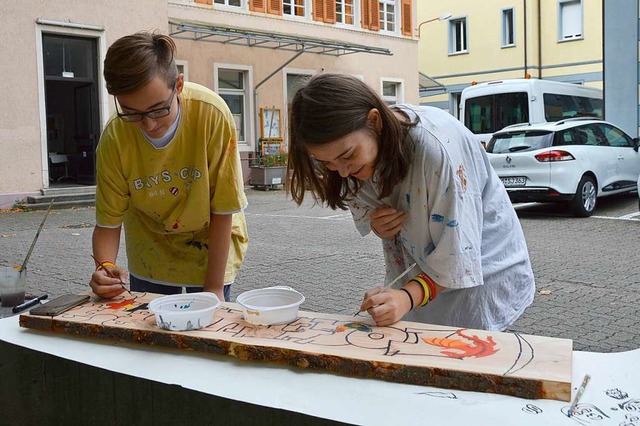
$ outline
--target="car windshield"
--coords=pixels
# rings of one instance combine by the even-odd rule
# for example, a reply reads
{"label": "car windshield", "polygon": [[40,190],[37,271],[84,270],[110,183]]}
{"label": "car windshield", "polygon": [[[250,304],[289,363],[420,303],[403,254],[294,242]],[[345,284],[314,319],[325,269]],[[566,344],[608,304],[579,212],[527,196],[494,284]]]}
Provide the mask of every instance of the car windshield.
{"label": "car windshield", "polygon": [[516,152],[531,151],[549,147],[553,145],[553,132],[543,131],[521,131],[517,132],[511,132],[494,135],[487,146],[487,152],[496,154],[503,153],[511,153]]}

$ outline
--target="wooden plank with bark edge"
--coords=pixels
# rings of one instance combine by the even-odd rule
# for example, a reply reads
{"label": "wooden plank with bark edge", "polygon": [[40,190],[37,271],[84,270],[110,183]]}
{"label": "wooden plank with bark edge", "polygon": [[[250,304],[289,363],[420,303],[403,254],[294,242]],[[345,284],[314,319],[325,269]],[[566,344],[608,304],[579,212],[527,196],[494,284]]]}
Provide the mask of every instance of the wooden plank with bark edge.
{"label": "wooden plank with bark edge", "polygon": [[345,316],[301,311],[299,318],[287,324],[271,326],[255,326],[244,321],[240,306],[234,303],[224,303],[217,309],[213,324],[203,329],[179,332],[163,330],[156,325],[155,316],[145,309],[135,309],[161,295],[133,292],[133,299],[127,295],[111,300],[92,300],[55,317],[35,316],[27,313],[20,316],[20,326],[29,328],[78,336],[139,343],[230,356],[245,360],[274,362],[300,368],[308,368],[350,376],[372,378],[411,384],[510,395],[530,399],[555,399],[569,402],[571,394],[572,340],[518,334],[465,329],[402,321],[388,327],[378,327],[368,318]]}

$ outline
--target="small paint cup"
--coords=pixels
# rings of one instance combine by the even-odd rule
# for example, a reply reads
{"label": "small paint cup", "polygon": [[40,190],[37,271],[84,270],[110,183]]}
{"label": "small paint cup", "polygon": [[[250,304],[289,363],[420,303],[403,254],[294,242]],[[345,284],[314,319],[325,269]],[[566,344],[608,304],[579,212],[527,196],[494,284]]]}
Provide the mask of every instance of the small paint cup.
{"label": "small paint cup", "polygon": [[26,268],[22,271],[19,266],[14,267],[0,267],[0,294],[1,306],[6,307],[12,307],[24,302],[25,296],[26,274]]}

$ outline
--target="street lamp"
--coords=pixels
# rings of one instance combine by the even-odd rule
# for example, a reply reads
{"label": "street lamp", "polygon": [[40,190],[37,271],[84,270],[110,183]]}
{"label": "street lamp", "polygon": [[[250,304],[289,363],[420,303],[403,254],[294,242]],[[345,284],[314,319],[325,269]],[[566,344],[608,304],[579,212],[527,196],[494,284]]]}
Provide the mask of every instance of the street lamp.
{"label": "street lamp", "polygon": [[420,37],[420,30],[421,26],[427,23],[432,22],[437,20],[440,21],[447,20],[451,18],[452,14],[448,12],[444,13],[437,17],[421,22],[417,28],[418,38]]}

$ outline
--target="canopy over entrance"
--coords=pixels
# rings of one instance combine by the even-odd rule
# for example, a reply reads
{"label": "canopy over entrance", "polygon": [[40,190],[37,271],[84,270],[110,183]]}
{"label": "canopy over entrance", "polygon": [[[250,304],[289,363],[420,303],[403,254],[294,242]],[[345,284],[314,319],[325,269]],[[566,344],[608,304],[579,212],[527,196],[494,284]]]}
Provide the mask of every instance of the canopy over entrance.
{"label": "canopy over entrance", "polygon": [[257,47],[297,51],[335,56],[339,56],[356,53],[367,53],[385,55],[393,55],[389,49],[344,42],[340,41],[268,32],[222,26],[211,24],[170,20],[169,35],[175,38]]}

